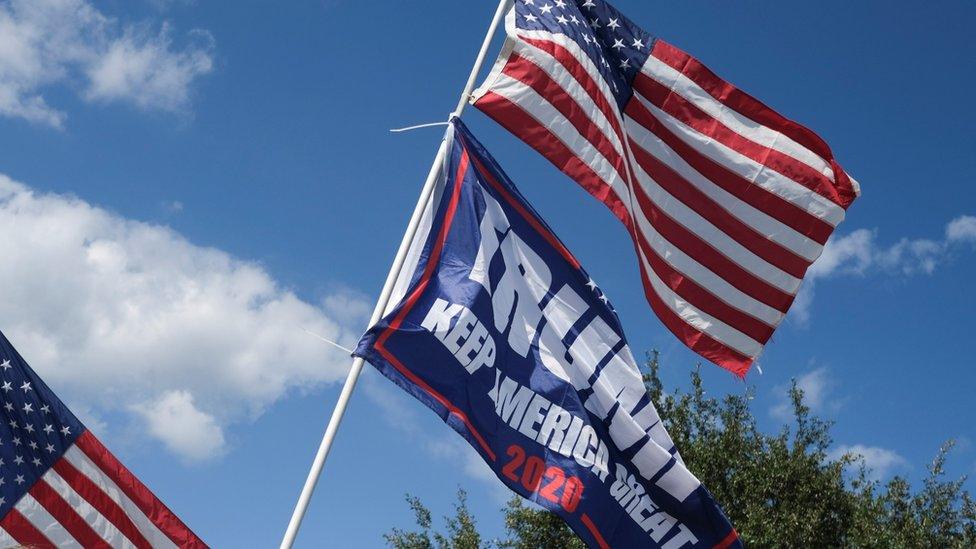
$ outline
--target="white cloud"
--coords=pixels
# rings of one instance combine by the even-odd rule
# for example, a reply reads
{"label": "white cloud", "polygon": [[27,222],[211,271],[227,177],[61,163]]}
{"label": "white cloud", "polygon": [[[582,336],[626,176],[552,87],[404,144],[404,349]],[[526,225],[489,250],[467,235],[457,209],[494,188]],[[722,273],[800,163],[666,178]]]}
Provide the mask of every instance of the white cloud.
{"label": "white cloud", "polygon": [[[344,378],[349,357],[303,332],[302,327],[351,347],[362,329],[362,322],[345,323],[349,311],[362,311],[357,295],[332,296],[319,305],[308,303],[278,284],[260,265],[237,259],[219,250],[196,246],[168,228],[130,220],[69,196],[36,193],[0,174],[0,328],[43,378],[75,406],[90,408],[92,417],[106,417],[116,411],[139,422],[148,418],[144,412],[167,403],[163,410],[177,411],[172,395],[185,395],[181,417],[197,420],[169,426],[176,431],[186,429],[189,440],[200,434],[203,415],[211,417],[217,430],[257,416],[291,389],[305,390]],[[186,457],[200,458],[186,446],[172,442],[180,433],[166,435],[150,427],[149,432]],[[346,310],[340,318],[332,312]],[[206,447],[213,453],[219,445]]]}
{"label": "white cloud", "polygon": [[207,31],[192,30],[181,47],[174,46],[171,28],[164,22],[156,32],[149,24],[122,23],[103,14],[85,0],[13,0],[0,4],[0,115],[61,128],[67,115],[63,111],[48,104],[44,94],[57,85],[80,90],[83,98],[92,101],[128,103],[144,109],[183,112],[188,106],[193,82],[212,70],[214,40]]}
{"label": "white cloud", "polygon": [[976,243],[976,217],[967,215],[963,215],[953,220],[946,226],[946,237],[949,242],[959,242]]}
{"label": "white cloud", "polygon": [[965,215],[952,220],[946,225],[944,238],[940,240],[903,238],[891,246],[884,246],[877,243],[875,230],[859,229],[845,235],[832,237],[828,242],[820,258],[809,268],[802,287],[790,309],[790,318],[802,326],[808,324],[817,281],[824,278],[840,276],[863,276],[874,273],[885,273],[891,275],[909,276],[922,274],[930,275],[951,256],[954,247],[967,243],[976,244],[976,217]]}
{"label": "white cloud", "polygon": [[[842,401],[831,396],[836,385],[836,381],[829,375],[829,371],[822,367],[813,370],[796,379],[797,387],[803,391],[804,403],[815,413],[820,414],[830,412],[835,412],[842,406]],[[786,422],[793,420],[793,409],[788,386],[779,386],[775,388],[779,400],[770,410],[770,414],[776,419]]]}
{"label": "white cloud", "polygon": [[895,451],[879,447],[856,444],[854,445],[842,445],[833,449],[827,456],[829,460],[837,460],[846,454],[850,454],[861,457],[868,470],[868,478],[872,480],[880,480],[899,470],[903,470],[909,468],[909,462]]}
{"label": "white cloud", "polygon": [[222,429],[213,416],[199,410],[194,404],[194,396],[186,391],[168,391],[153,402],[134,406],[133,410],[142,415],[151,434],[163,442],[169,450],[190,462],[206,460],[221,455],[225,446],[225,439]]}

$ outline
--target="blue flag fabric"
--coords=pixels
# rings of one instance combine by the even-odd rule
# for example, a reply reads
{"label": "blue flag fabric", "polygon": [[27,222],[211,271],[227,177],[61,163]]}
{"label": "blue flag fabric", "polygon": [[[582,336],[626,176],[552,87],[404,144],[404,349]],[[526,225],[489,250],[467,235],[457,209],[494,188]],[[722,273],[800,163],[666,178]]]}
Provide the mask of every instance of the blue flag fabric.
{"label": "blue flag fabric", "polygon": [[448,132],[450,154],[422,232],[415,238],[409,272],[402,273],[396,302],[360,341],[356,353],[437,413],[443,420],[464,436],[509,488],[561,516],[591,547],[739,547],[738,535],[710,494],[685,466],[651,402],[616,315],[607,298],[461,122],[455,118]]}

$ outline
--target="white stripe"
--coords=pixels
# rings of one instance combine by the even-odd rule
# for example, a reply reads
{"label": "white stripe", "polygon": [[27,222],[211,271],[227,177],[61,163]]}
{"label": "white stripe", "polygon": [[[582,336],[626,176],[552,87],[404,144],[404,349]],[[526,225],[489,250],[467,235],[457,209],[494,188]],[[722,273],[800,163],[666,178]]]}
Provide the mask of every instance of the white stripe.
{"label": "white stripe", "polygon": [[714,296],[732,307],[752,316],[772,327],[776,327],[784,317],[783,313],[759,301],[735,287],[684,252],[657,232],[644,215],[635,216],[639,228],[650,246],[661,259],[705,289]]}
{"label": "white stripe", "polygon": [[659,278],[654,270],[650,267],[642,250],[638,249],[638,254],[647,274],[647,278],[653,290],[667,307],[677,314],[682,320],[697,330],[706,334],[712,338],[748,357],[757,357],[762,350],[762,345],[758,342],[729,325],[698,309],[675,293]]}
{"label": "white stripe", "polygon": [[[549,103],[528,86],[506,75],[501,75],[493,87],[493,92],[513,102],[528,116],[550,131],[574,154],[590,167],[602,179],[609,184],[619,200],[634,215],[628,199],[629,190],[614,167]],[[711,227],[710,233],[701,226],[689,229],[717,247],[720,252],[759,278],[789,294],[796,293],[801,281],[766,262],[703,220],[697,213],[691,212],[704,225]],[[731,305],[775,326],[781,319],[781,313],[743,294],[690,258],[683,255],[682,265],[689,270],[679,269],[686,274],[701,273],[703,285],[708,285],[711,291]],[[659,250],[661,257],[669,257],[675,250]],[[668,243],[669,249],[674,247]]]}
{"label": "white stripe", "polygon": [[42,479],[69,504],[72,508],[96,534],[113,547],[135,547],[134,543],[125,537],[112,522],[91,505],[79,494],[57,473],[55,469],[51,467]]}
{"label": "white stripe", "polygon": [[[626,157],[622,142],[603,112],[596,104],[592,98],[575,77],[559,62],[546,51],[518,42],[515,47],[515,51],[558,84],[564,93],[580,106],[580,109],[610,142],[615,150],[622,158]],[[615,106],[612,98],[607,98],[608,104]]]}
{"label": "white stripe", "polygon": [[626,130],[638,146],[674,171],[690,184],[714,201],[732,215],[759,233],[810,262],[820,256],[823,248],[820,244],[740,199],[701,174],[687,163],[684,159],[659,138],[635,120],[626,116]]}
{"label": "white stripe", "polygon": [[603,156],[601,152],[579,133],[573,125],[554,107],[534,90],[521,82],[506,75],[501,75],[493,86],[492,91],[514,103],[525,113],[551,132],[586,165],[607,183],[618,197],[627,195],[626,182],[613,164]]}
{"label": "white stripe", "polygon": [[709,222],[682,202],[669,194],[639,166],[635,164],[634,169],[639,182],[652,201],[666,214],[700,239],[714,248],[720,253],[758,278],[790,294],[794,294],[799,288],[801,281],[761,258]]}
{"label": "white stripe", "polygon": [[38,530],[57,547],[61,548],[68,547],[82,547],[59,522],[35,499],[27,492],[18,502],[15,508]]}
{"label": "white stripe", "polygon": [[663,125],[701,153],[742,177],[783,198],[800,208],[834,226],[840,223],[845,217],[845,210],[835,203],[791,179],[749,158],[688,126],[657,107],[647,99],[635,91],[634,95]]}
{"label": "white stripe", "polygon": [[20,543],[15,540],[6,530],[0,527],[0,547],[6,548],[19,547]]}
{"label": "white stripe", "polygon": [[784,134],[751,119],[719,101],[684,74],[651,55],[642,69],[642,73],[657,81],[746,139],[785,154],[833,180],[834,174],[829,162]]}
{"label": "white stripe", "polygon": [[140,532],[154,548],[168,547],[175,548],[175,544],[145,516],[136,504],[129,499],[127,495],[86,456],[76,445],[72,445],[64,454],[64,458],[102,490],[105,494],[119,505]]}

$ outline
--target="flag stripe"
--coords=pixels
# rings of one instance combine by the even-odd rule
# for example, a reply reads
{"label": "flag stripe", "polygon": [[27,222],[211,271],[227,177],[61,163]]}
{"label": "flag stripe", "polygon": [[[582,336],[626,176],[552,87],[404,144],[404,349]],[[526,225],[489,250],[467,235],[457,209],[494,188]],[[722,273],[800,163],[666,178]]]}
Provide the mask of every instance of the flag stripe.
{"label": "flag stripe", "polygon": [[702,356],[719,364],[740,376],[745,375],[754,357],[745,354],[719,341],[701,329],[690,323],[666,304],[659,296],[652,285],[648,273],[649,269],[645,264],[643,256],[639,256],[639,266],[642,275],[641,279],[645,292],[645,296],[652,309],[666,327],[690,348]]}
{"label": "flag stripe", "polygon": [[[682,224],[686,226],[708,223],[768,263],[797,278],[802,277],[810,261],[779,245],[731,214],[712,200],[697,188],[689,184],[683,177],[648,153],[638,145],[631,148],[637,162],[643,169],[646,178],[638,174],[638,181],[642,183],[648,182],[659,187],[665,194],[654,197],[654,201],[666,208],[672,216],[683,218]],[[677,212],[686,208],[689,213]],[[648,174],[655,174],[653,178]]]}
{"label": "flag stripe", "polygon": [[113,524],[116,529],[135,546],[141,548],[151,548],[151,545],[121,507],[89,478],[83,474],[65,458],[54,464],[53,468],[64,482],[104,517]]}
{"label": "flag stripe", "polygon": [[135,548],[134,544],[122,534],[118,528],[95,508],[91,505],[58,474],[52,466],[42,478],[54,493],[64,500],[79,518],[90,527],[97,537],[113,547]]}
{"label": "flag stripe", "polygon": [[98,535],[75,511],[69,503],[50,487],[44,479],[39,479],[32,487],[29,492],[50,514],[60,524],[85,548],[110,548],[109,544]]}
{"label": "flag stripe", "polygon": [[78,437],[76,445],[103,473],[115,483],[142,512],[153,523],[175,544],[182,547],[207,547],[191,531],[130,472],[93,436],[87,431]]}
{"label": "flag stripe", "polygon": [[649,155],[678,175],[687,184],[692,186],[718,206],[742,222],[755,232],[768,238],[780,246],[791,251],[808,262],[815,260],[822,251],[823,246],[819,243],[737,196],[729,192],[700,173],[672,148],[649,130],[629,117],[626,120],[627,130],[631,136],[629,142],[637,163],[643,165],[641,154]]}
{"label": "flag stripe", "polygon": [[5,532],[18,543],[24,546],[52,547],[54,544],[23,515],[15,508],[11,508],[0,522],[0,526]]}
{"label": "flag stripe", "polygon": [[681,72],[651,54],[642,68],[642,72],[681,97],[737,134],[758,144],[778,151],[804,164],[833,181],[834,177],[832,167],[828,161],[784,134],[754,121],[719,101]]}
{"label": "flag stripe", "polygon": [[787,176],[767,167],[762,163],[729,147],[720,141],[701,133],[696,129],[684,123],[660,108],[637,91],[633,97],[638,101],[631,101],[628,106],[640,104],[670,131],[702,154],[748,181],[778,195],[832,226],[836,226],[844,219],[845,209]]}
{"label": "flag stripe", "polygon": [[154,548],[171,547],[177,547],[159,528],[154,525],[132,500],[110,479],[82,452],[77,447],[73,446],[64,453],[64,459],[94,483],[124,511],[129,519],[135,524],[142,536],[146,538]]}
{"label": "flag stripe", "polygon": [[703,141],[707,139],[715,140],[731,150],[754,161],[758,165],[772,170],[814,192],[818,195],[842,208],[832,181],[806,164],[795,159],[775,149],[758,144],[738,134],[687,100],[676,90],[670,89],[659,82],[643,73],[638,73],[634,82],[634,91],[682,124],[694,130],[695,139]]}
{"label": "flag stripe", "polygon": [[830,148],[823,139],[807,128],[786,118],[756,99],[719,77],[695,58],[666,42],[658,40],[651,54],[688,78],[722,104],[775,131],[781,133],[825,160],[830,160],[839,195],[845,207],[850,205],[858,194],[856,189],[844,171],[837,166]]}
{"label": "flag stripe", "polygon": [[60,548],[67,547],[81,547],[81,545],[61,523],[35,498],[28,491],[21,498],[15,507],[27,520],[33,526],[47,538],[52,545]]}
{"label": "flag stripe", "polygon": [[[727,276],[735,284],[759,295],[755,304],[743,304],[741,297],[724,295],[724,301],[735,304],[739,308],[745,310],[766,309],[760,316],[772,322],[778,321],[781,316],[770,308],[785,311],[792,299],[791,295],[754,277],[717,252],[707,253],[710,247],[653,208],[650,210],[657,214],[656,220],[668,234],[666,238],[680,240],[686,244],[683,248],[704,250],[705,261],[713,265],[732,265]],[[554,124],[553,128],[559,127],[562,131],[557,135],[536,122],[531,113],[527,113],[517,104],[506,100],[498,102],[499,106],[486,111],[503,125],[521,137],[529,144],[538,148],[543,147],[547,156],[567,159],[565,171],[577,180],[604,180],[587,166],[578,162],[579,155],[565,143],[563,136],[568,130],[564,125]],[[615,193],[605,193],[603,201],[616,212],[623,212],[618,217],[630,228],[631,222],[629,209]],[[656,232],[652,235],[641,222],[638,226],[664,257],[672,256],[675,250],[672,242],[665,242],[666,249],[662,250],[660,242],[666,239]],[[769,338],[763,329],[754,325],[751,333],[757,338],[764,340]],[[699,276],[713,287],[718,277],[710,274]],[[686,276],[669,273],[668,280],[673,282]],[[683,264],[701,266],[700,262],[691,259]],[[593,186],[605,190],[608,186],[595,182]],[[486,96],[482,101],[496,101],[493,97]],[[684,289],[689,292],[691,287],[685,284]],[[508,120],[518,121],[510,126]],[[675,284],[672,288],[677,290],[680,284]],[[683,296],[694,299],[690,294]],[[561,144],[563,151],[557,150]],[[539,136],[529,138],[530,134]],[[720,286],[730,286],[726,283]]]}

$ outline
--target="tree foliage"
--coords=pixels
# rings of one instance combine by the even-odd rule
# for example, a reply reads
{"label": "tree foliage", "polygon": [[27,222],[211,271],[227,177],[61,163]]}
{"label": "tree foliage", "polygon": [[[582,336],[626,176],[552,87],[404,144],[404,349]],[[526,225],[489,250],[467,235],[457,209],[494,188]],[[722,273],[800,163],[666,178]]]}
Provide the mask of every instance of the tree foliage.
{"label": "tree foliage", "polygon": [[[719,399],[707,396],[698,370],[691,374],[691,391],[665,392],[658,374],[660,366],[657,352],[647,356],[644,382],[685,462],[722,505],[747,547],[844,547],[965,548],[976,547],[976,503],[964,488],[965,478],[947,481],[944,466],[953,442],[947,442],[938,451],[921,486],[915,489],[906,478],[897,476],[885,483],[872,480],[862,457],[847,455],[835,460],[829,458],[831,422],[815,416],[804,403],[802,390],[793,382],[789,393],[794,419],[772,435],[762,432],[751,409],[752,391]],[[433,533],[430,513],[415,497],[406,498],[415,513],[419,531],[407,532],[395,529],[384,537],[397,549],[451,548],[472,549],[491,546],[518,549],[586,547],[557,515],[524,503],[517,495],[504,508],[506,535],[502,540],[483,540],[476,530],[461,489],[453,517],[448,517],[446,534]]]}

